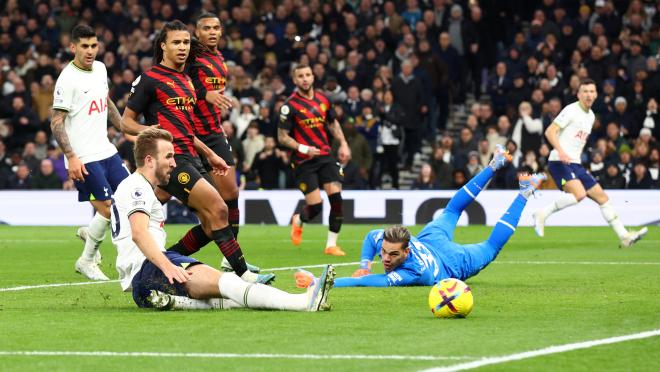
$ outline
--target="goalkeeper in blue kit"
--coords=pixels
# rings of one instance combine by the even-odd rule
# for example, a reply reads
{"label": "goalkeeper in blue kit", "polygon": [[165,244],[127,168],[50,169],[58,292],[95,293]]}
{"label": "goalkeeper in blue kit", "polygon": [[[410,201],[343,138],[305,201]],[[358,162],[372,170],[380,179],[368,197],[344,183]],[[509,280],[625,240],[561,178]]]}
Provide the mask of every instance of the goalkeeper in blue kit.
{"label": "goalkeeper in blue kit", "polygon": [[[528,199],[546,178],[544,174],[524,175],[520,177],[520,192],[507,211],[495,225],[491,234],[487,240],[479,243],[463,245],[453,242],[453,234],[459,218],[464,209],[477,197],[498,170],[511,161],[511,156],[499,145],[491,162],[484,170],[474,177],[454,195],[441,215],[425,226],[417,237],[411,235],[407,228],[397,225],[384,229],[371,230],[366,236],[363,243],[360,268],[351,277],[335,278],[335,287],[348,287],[427,286],[432,285],[445,278],[455,278],[464,280],[475,275],[495,259],[502,248],[513,234]],[[311,273],[301,270],[295,274],[298,287],[306,287],[314,280]],[[376,255],[380,256],[385,272],[384,274],[370,274],[371,262]]]}

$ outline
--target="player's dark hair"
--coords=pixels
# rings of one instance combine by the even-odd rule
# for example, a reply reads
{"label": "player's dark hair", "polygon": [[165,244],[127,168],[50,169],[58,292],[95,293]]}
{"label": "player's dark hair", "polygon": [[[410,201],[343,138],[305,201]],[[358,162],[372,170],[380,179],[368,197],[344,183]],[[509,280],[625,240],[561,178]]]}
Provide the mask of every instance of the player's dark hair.
{"label": "player's dark hair", "polygon": [[301,69],[306,68],[310,68],[311,70],[311,66],[308,64],[304,63],[300,63],[296,65],[295,65],[293,69],[293,72],[295,76],[295,71]]}
{"label": "player's dark hair", "polygon": [[134,145],[134,155],[137,167],[141,167],[144,166],[144,161],[146,156],[149,155],[156,157],[158,153],[158,140],[164,140],[169,142],[173,142],[173,137],[168,131],[154,127],[151,127],[139,133]]}
{"label": "player's dark hair", "polygon": [[88,25],[84,24],[79,24],[74,27],[71,32],[71,40],[74,44],[78,42],[81,38],[86,38],[97,37],[97,36],[93,28]]}
{"label": "player's dark hair", "polygon": [[207,46],[200,42],[197,38],[193,37],[191,40],[191,45],[189,54],[186,63],[194,63],[195,59],[199,56],[205,54],[210,54],[211,50]]}
{"label": "player's dark hair", "polygon": [[154,41],[154,56],[153,60],[154,64],[162,62],[163,58],[163,51],[161,47],[161,43],[165,43],[167,39],[167,35],[169,31],[188,31],[188,30],[185,24],[178,20],[176,20],[165,23],[162,28],[157,35]]}
{"label": "player's dark hair", "polygon": [[[208,12],[204,11],[197,17],[196,22],[195,24],[198,25],[200,21],[201,21],[204,19],[208,19],[215,18],[219,19],[219,16],[215,14]],[[221,23],[221,28],[222,26],[222,21]]]}
{"label": "player's dark hair", "polygon": [[402,243],[402,247],[405,249],[408,245],[411,237],[409,230],[405,227],[401,225],[394,225],[384,230],[383,239],[391,243]]}
{"label": "player's dark hair", "polygon": [[578,89],[578,91],[580,87],[584,85],[592,85],[596,86],[596,82],[592,79],[588,78],[585,78],[581,80],[579,84]]}

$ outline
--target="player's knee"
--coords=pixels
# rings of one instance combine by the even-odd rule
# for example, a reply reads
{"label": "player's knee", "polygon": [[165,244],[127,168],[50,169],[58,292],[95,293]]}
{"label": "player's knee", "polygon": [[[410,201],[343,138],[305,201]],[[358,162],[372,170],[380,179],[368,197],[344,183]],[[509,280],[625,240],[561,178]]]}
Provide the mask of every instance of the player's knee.
{"label": "player's knee", "polygon": [[204,206],[200,211],[204,216],[203,220],[212,221],[227,221],[228,215],[228,209],[226,204],[219,195],[216,194],[215,197],[210,198],[204,205]]}
{"label": "player's knee", "polygon": [[578,202],[582,201],[587,195],[585,191],[575,191],[573,194]]}
{"label": "player's knee", "polygon": [[330,203],[331,207],[329,219],[329,230],[336,233],[340,231],[343,220],[343,201],[341,193],[336,193],[328,196]]}

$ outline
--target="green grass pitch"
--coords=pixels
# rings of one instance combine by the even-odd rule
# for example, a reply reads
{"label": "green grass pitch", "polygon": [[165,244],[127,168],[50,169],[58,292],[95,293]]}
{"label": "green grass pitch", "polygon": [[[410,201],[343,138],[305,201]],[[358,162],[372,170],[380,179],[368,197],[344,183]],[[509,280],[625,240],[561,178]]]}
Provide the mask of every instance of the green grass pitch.
{"label": "green grass pitch", "polygon": [[[364,370],[411,371],[441,367],[550,347],[660,329],[660,227],[651,227],[648,236],[631,249],[620,249],[610,228],[548,228],[544,240],[536,237],[531,228],[520,228],[493,264],[468,281],[475,295],[475,308],[467,319],[446,320],[433,318],[426,304],[429,287],[372,289],[358,288],[335,288],[330,294],[333,311],[320,313],[295,313],[253,310],[156,312],[136,308],[129,294],[121,292],[118,283],[5,290],[11,287],[88,281],[74,272],[73,265],[83,245],[74,237],[74,227],[0,227],[0,371],[46,370],[79,371],[156,370],[191,370],[292,371],[315,370],[349,371]],[[240,242],[249,261],[267,269],[359,261],[361,239],[371,226],[344,226],[339,242],[348,253],[347,257],[329,257],[321,254],[327,230],[321,226],[307,226],[301,248],[290,245],[287,228],[268,226],[241,226]],[[482,370],[581,370],[660,371],[660,336],[485,366]],[[482,226],[458,227],[455,240],[466,243],[485,239],[491,228]],[[104,272],[117,279],[113,264],[115,253],[107,237],[102,247]],[[291,291],[300,291],[294,287],[293,270],[280,270],[274,286]],[[203,261],[217,267],[220,256],[217,247],[209,245],[197,255]],[[188,226],[168,225],[167,230],[170,244],[181,236]],[[337,266],[338,276],[349,276],[357,266]],[[155,353],[138,356],[126,354],[132,352]],[[41,353],[34,355],[16,355],[32,351]],[[187,353],[203,353],[209,355],[183,355]]]}

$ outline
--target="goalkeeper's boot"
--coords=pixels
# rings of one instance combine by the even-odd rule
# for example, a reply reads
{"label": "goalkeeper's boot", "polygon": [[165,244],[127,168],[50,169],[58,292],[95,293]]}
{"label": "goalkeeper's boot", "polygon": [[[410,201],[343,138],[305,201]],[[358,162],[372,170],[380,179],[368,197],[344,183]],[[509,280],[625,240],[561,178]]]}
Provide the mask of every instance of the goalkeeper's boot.
{"label": "goalkeeper's boot", "polygon": [[495,149],[493,156],[493,158],[489,164],[489,165],[495,172],[505,166],[512,161],[512,157],[509,153],[503,146],[498,144]]}
{"label": "goalkeeper's boot", "polygon": [[630,231],[625,235],[623,239],[621,239],[621,242],[620,246],[623,247],[630,247],[635,243],[640,240],[646,235],[648,231],[648,227],[643,227],[643,228],[637,231]]}
{"label": "goalkeeper's boot", "polygon": [[347,254],[338,246],[332,246],[330,247],[326,247],[324,251],[324,252],[326,255],[337,256],[344,256]]}
{"label": "goalkeeper's boot", "polygon": [[543,181],[547,179],[546,175],[542,173],[537,173],[532,175],[526,174],[522,174],[519,178],[520,193],[527,199],[534,194],[537,189],[539,189]]}
{"label": "goalkeeper's boot", "polygon": [[327,302],[329,290],[333,287],[335,274],[334,267],[331,265],[326,265],[320,277],[314,279],[313,284],[308,288],[307,293],[310,296],[307,311],[314,312],[319,311],[330,310],[330,304]]}

